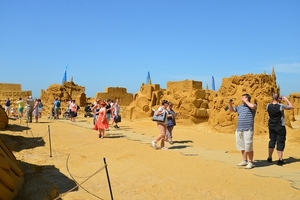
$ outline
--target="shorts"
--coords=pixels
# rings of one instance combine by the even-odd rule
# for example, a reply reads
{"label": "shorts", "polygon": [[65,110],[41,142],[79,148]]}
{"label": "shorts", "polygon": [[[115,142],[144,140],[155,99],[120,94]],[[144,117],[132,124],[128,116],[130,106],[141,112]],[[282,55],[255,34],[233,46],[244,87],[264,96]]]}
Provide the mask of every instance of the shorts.
{"label": "shorts", "polygon": [[249,129],[250,130],[242,131],[237,131],[235,132],[236,140],[236,146],[238,150],[246,150],[244,151],[249,152],[253,151],[253,131]]}
{"label": "shorts", "polygon": [[10,106],[5,106],[5,112],[9,112],[10,110]]}
{"label": "shorts", "polygon": [[285,147],[286,135],[286,127],[284,126],[279,126],[275,127],[269,127],[269,140],[270,138],[269,144],[269,148],[275,148],[275,143],[276,145],[276,150],[279,151],[283,151]]}
{"label": "shorts", "polygon": [[60,108],[55,108],[54,111],[55,115],[59,115],[60,113]]}
{"label": "shorts", "polygon": [[112,116],[108,113],[106,113],[106,117],[109,122],[110,120],[110,116]]}
{"label": "shorts", "polygon": [[24,109],[24,107],[19,107],[18,110],[19,113],[23,113]]}

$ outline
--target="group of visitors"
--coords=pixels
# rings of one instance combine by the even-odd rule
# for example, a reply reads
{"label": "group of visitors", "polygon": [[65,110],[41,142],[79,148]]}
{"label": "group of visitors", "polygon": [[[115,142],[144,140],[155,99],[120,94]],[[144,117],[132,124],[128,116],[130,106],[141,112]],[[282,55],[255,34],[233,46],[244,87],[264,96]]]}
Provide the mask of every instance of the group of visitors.
{"label": "group of visitors", "polygon": [[[41,118],[42,116],[42,111],[43,105],[41,101],[41,99],[37,99],[33,100],[32,97],[33,96],[28,96],[28,98],[24,101],[21,96],[17,102],[16,101],[17,107],[17,109],[13,108],[11,108],[11,101],[8,97],[7,100],[5,102],[5,111],[7,114],[7,116],[10,116],[22,119],[25,108],[26,109],[26,122],[31,123],[32,123],[32,119],[33,117],[35,118],[35,122],[38,122],[38,118]],[[25,103],[26,103],[26,107],[25,107]]]}
{"label": "group of visitors", "polygon": [[168,100],[164,100],[163,99],[162,104],[155,112],[156,117],[157,116],[161,115],[165,115],[165,120],[162,122],[158,121],[157,124],[160,134],[153,140],[151,144],[152,144],[153,148],[158,149],[157,144],[160,140],[160,148],[161,150],[165,150],[169,149],[165,146],[165,142],[169,142],[172,146],[173,142],[172,137],[173,137],[172,134],[173,129],[176,124],[176,114],[174,110],[171,108],[173,108],[173,104],[172,103],[167,101]]}
{"label": "group of visitors", "polygon": [[101,101],[101,99],[96,99],[95,103],[91,109],[94,114],[93,123],[94,121],[94,127],[93,129],[98,131],[98,134],[99,138],[103,139],[104,137],[105,131],[109,131],[110,120],[111,122],[112,120],[111,126],[112,126],[117,129],[119,128],[118,124],[120,121],[120,110],[119,101],[120,100],[116,99],[115,102],[110,99],[105,100],[107,101]]}
{"label": "group of visitors", "polygon": [[[238,117],[237,126],[235,134],[236,140],[236,145],[237,149],[241,151],[243,161],[237,164],[239,166],[245,166],[245,169],[250,169],[254,167],[253,160],[254,155],[253,146],[254,124],[254,120],[257,108],[256,104],[250,102],[252,97],[248,94],[243,94],[241,98],[242,104],[236,107],[233,107],[233,102],[230,98],[228,105],[229,111],[238,113]],[[278,158],[277,165],[281,166],[285,163],[283,159],[283,152],[285,147],[286,135],[286,131],[284,115],[284,110],[289,110],[294,108],[290,101],[286,97],[282,97],[278,94],[273,94],[272,99],[272,103],[267,104],[266,109],[269,115],[268,122],[269,132],[268,155],[267,162],[272,162],[272,156],[275,146],[278,154]],[[288,105],[281,104],[281,101],[284,101],[288,103]]]}

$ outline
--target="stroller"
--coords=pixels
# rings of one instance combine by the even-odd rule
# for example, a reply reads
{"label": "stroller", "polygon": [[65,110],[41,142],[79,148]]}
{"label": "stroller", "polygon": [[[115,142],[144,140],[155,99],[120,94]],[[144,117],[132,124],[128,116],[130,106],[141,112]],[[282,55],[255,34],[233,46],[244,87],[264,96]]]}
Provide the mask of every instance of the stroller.
{"label": "stroller", "polygon": [[85,113],[84,114],[85,119],[87,117],[93,117],[93,114],[90,106],[88,105],[86,105],[84,109]]}
{"label": "stroller", "polygon": [[63,113],[63,117],[64,119],[68,119],[72,116],[70,116],[70,111],[71,110],[67,109],[68,110]]}
{"label": "stroller", "polygon": [[49,115],[48,119],[54,119],[55,118],[55,114],[54,107],[52,107],[51,111],[51,115]]}

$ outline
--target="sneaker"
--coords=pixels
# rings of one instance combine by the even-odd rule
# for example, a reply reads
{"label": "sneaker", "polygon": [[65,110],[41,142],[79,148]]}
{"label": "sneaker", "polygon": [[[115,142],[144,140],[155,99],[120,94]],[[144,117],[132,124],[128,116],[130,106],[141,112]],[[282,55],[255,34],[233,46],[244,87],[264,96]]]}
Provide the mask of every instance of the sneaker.
{"label": "sneaker", "polygon": [[238,166],[245,166],[249,163],[248,162],[244,160],[244,161],[241,162],[236,165]]}
{"label": "sneaker", "polygon": [[248,163],[245,168],[246,169],[251,169],[255,166],[252,162],[248,162]]}
{"label": "sneaker", "polygon": [[268,163],[272,162],[272,158],[269,158],[268,156],[267,161],[268,162],[270,162]]}
{"label": "sneaker", "polygon": [[152,143],[151,143],[153,148],[155,148],[156,150],[157,147],[155,142],[153,140]]}
{"label": "sneaker", "polygon": [[281,166],[286,163],[284,161],[284,160],[278,160],[277,163],[277,165]]}
{"label": "sneaker", "polygon": [[162,147],[161,150],[168,150],[168,148],[166,147]]}

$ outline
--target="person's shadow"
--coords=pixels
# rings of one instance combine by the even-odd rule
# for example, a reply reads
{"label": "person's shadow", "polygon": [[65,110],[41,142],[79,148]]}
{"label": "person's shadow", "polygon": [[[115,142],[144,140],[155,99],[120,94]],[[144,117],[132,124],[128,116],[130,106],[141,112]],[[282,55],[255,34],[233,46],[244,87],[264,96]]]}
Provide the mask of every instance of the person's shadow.
{"label": "person's shadow", "polygon": [[[256,168],[269,166],[274,165],[276,165],[278,160],[274,160],[271,162],[267,162],[267,160],[255,160],[255,162],[254,163]],[[291,163],[300,162],[300,158],[290,157],[282,159],[286,162],[285,163],[284,165],[291,164]]]}

